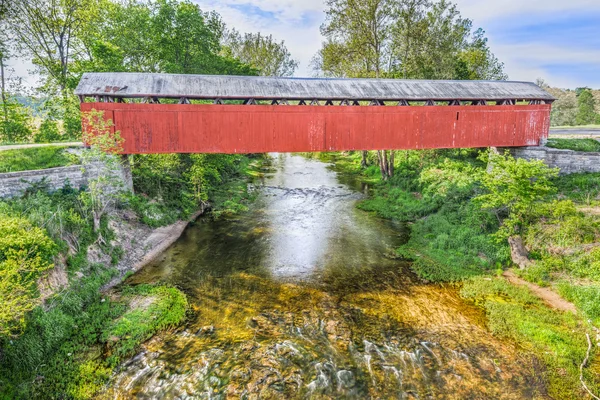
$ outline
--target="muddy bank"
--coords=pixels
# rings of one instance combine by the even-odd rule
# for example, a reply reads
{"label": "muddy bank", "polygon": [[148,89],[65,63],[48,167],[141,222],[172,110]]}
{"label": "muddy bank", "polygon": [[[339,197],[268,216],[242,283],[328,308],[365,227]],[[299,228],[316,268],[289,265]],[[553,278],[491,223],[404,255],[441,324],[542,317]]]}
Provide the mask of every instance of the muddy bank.
{"label": "muddy bank", "polygon": [[[88,262],[110,266],[118,271],[117,275],[101,289],[106,291],[121,283],[127,275],[138,271],[153,261],[177,241],[191,222],[195,221],[211,207],[206,203],[186,220],[181,220],[170,225],[157,228],[153,228],[140,222],[135,213],[130,210],[120,210],[113,213],[110,217],[109,226],[116,236],[111,242],[112,247],[120,247],[122,251],[122,256],[116,264],[112,263],[111,256],[103,251],[98,244],[91,245],[88,249]],[[66,266],[66,260],[63,255],[55,260],[55,267],[45,276],[38,281],[38,286],[42,303],[69,285],[69,278]],[[84,276],[80,271],[74,275],[79,279]]]}
{"label": "muddy bank", "polygon": [[[138,271],[154,260],[178,240],[190,223],[196,220],[209,209],[209,205],[204,205],[186,220],[181,220],[169,225],[157,228],[152,228],[138,221],[137,216],[130,211],[125,211],[110,220],[109,225],[117,237],[112,244],[123,248],[123,255],[118,263],[114,266],[120,274],[103,287],[104,291],[118,285],[127,275]],[[89,249],[88,258],[91,262],[110,264],[110,256],[103,254],[96,245]]]}

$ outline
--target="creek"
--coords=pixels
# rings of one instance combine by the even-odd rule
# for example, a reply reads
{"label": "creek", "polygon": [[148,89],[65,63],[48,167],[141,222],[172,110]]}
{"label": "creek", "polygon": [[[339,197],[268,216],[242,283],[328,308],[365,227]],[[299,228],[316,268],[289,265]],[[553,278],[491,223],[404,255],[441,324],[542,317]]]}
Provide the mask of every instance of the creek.
{"label": "creek", "polygon": [[461,299],[456,287],[422,283],[410,272],[409,264],[394,257],[394,249],[407,240],[408,226],[382,220],[355,208],[367,188],[349,178],[338,175],[330,164],[296,155],[277,154],[273,156],[273,169],[255,186],[260,195],[247,212],[219,219],[201,218],[160,258],[130,278],[126,284],[165,282],[186,292],[192,309],[187,324],[176,331],[159,335],[145,343],[141,352],[121,366],[99,398],[114,399],[215,399],[236,398],[261,399],[320,398],[476,399],[530,399],[536,388],[535,360],[513,344],[494,337],[486,328],[481,310]]}

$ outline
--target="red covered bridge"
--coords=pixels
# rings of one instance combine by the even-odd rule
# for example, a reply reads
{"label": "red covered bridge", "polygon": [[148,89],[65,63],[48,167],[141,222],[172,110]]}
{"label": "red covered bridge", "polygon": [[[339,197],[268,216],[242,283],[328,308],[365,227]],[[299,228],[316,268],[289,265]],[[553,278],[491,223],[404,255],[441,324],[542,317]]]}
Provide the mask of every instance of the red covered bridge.
{"label": "red covered bridge", "polygon": [[539,145],[549,134],[551,104],[555,99],[533,83],[498,81],[433,81],[415,80],[286,78],[120,73],[89,73],[84,75],[76,91],[81,100],[81,111],[102,110],[125,140],[124,154],[157,153],[238,153],[293,152],[483,147],[511,147]]}

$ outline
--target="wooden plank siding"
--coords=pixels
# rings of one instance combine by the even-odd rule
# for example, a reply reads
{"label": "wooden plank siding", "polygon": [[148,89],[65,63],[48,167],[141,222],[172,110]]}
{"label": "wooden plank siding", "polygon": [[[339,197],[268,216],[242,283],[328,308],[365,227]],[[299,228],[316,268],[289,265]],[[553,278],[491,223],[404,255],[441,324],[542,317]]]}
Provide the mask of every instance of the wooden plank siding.
{"label": "wooden plank siding", "polygon": [[112,103],[81,103],[81,110],[85,112],[93,109],[105,111],[105,118],[111,118],[124,140],[124,154],[174,153],[228,153],[307,152],[364,150],[458,148],[536,146],[549,135],[551,104],[532,105],[448,106],[360,106],[224,105]]}

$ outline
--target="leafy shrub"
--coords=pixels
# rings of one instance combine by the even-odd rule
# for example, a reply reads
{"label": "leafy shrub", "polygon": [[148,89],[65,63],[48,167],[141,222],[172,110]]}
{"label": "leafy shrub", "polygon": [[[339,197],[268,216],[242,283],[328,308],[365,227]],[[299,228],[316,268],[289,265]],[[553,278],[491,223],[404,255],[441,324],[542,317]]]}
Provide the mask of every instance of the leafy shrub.
{"label": "leafy shrub", "polygon": [[215,211],[220,209],[236,212],[246,209],[241,203],[248,199],[245,180],[241,179],[250,159],[244,156],[230,155],[200,154],[195,155],[181,154],[164,154],[134,156],[133,169],[134,188],[138,196],[129,199],[130,203],[144,222],[152,226],[161,226],[187,217],[197,210],[200,204],[210,200]]}
{"label": "leafy shrub", "polygon": [[515,159],[507,152],[502,155],[490,151],[487,155],[483,155],[482,158],[488,158],[491,166],[491,170],[480,174],[481,185],[488,191],[474,199],[482,208],[493,211],[498,217],[503,219],[501,228],[496,235],[499,239],[504,239],[515,234],[520,234],[524,226],[531,222],[535,215],[536,207],[549,195],[555,192],[555,188],[550,180],[558,175],[558,169],[551,169],[540,160],[533,160]]}
{"label": "leafy shrub", "polygon": [[0,215],[0,338],[17,335],[22,332],[26,325],[25,315],[37,305],[36,281],[43,272],[53,267],[52,259],[56,252],[56,247],[43,229],[32,226],[30,222],[22,218]]}
{"label": "leafy shrub", "polygon": [[30,139],[32,132],[31,126],[32,120],[31,113],[29,109],[18,102],[15,97],[9,96],[3,106],[8,113],[8,119],[0,118],[0,133],[2,136],[2,142],[9,143],[19,143],[26,142]]}
{"label": "leafy shrub", "polygon": [[449,201],[460,201],[470,198],[476,185],[478,172],[477,169],[468,163],[452,160],[445,158],[443,162],[431,167],[425,169],[420,173],[419,181],[423,189],[422,192],[424,196],[428,196],[432,198],[440,198]]}
{"label": "leafy shrub", "polygon": [[410,238],[407,244],[401,247],[397,252],[401,255],[414,261],[411,267],[419,277],[433,281],[455,281],[481,274],[497,266],[509,261],[509,250],[506,244],[497,242],[489,235],[497,230],[497,223],[491,214],[477,209],[473,204],[468,203],[464,205],[455,206],[449,205],[445,206],[438,212],[418,221],[412,225]]}
{"label": "leafy shrub", "polygon": [[50,119],[45,119],[40,126],[38,131],[34,137],[34,143],[51,143],[63,140],[58,127],[57,121]]}

